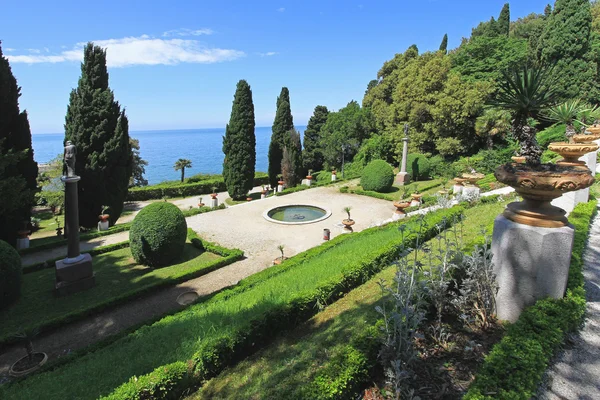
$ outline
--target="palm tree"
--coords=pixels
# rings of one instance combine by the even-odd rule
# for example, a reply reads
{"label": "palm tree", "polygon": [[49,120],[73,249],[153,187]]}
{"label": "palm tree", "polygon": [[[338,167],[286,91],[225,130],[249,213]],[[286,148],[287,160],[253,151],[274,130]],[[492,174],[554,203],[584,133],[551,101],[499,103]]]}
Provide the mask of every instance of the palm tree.
{"label": "palm tree", "polygon": [[573,143],[573,136],[577,133],[574,124],[577,120],[578,116],[583,112],[587,112],[588,111],[580,100],[574,99],[550,108],[547,113],[547,118],[549,119],[566,125],[566,130],[565,135],[569,142],[569,143]]}
{"label": "palm tree", "polygon": [[181,159],[180,157],[174,165],[174,168],[176,171],[181,170],[181,180],[182,184],[184,182],[185,170],[187,168],[192,168],[192,164],[191,160],[187,159]]}
{"label": "palm tree", "polygon": [[351,212],[352,207],[348,206],[347,206],[343,208],[343,211],[346,212],[348,217],[347,220],[349,221],[353,220],[351,218],[350,210]]}
{"label": "palm tree", "polygon": [[577,117],[577,121],[582,125],[582,133],[584,133],[587,127],[593,124],[597,124],[600,117],[600,109],[598,106],[589,104],[590,103],[585,103],[579,113]]}
{"label": "palm tree", "polygon": [[556,94],[547,78],[549,70],[532,68],[526,66],[520,71],[515,69],[510,73],[503,72],[504,79],[500,84],[498,94],[489,103],[510,113],[512,120],[512,133],[521,145],[520,154],[526,158],[527,164],[534,166],[539,165],[542,152],[536,140],[536,130],[528,122],[529,118],[538,119],[544,110],[553,105],[556,99]]}
{"label": "palm tree", "polygon": [[491,150],[493,146],[493,137],[497,135],[503,136],[511,130],[511,120],[510,115],[507,111],[493,108],[487,108],[484,112],[476,121],[475,128],[476,134],[482,137],[486,138],[487,148]]}

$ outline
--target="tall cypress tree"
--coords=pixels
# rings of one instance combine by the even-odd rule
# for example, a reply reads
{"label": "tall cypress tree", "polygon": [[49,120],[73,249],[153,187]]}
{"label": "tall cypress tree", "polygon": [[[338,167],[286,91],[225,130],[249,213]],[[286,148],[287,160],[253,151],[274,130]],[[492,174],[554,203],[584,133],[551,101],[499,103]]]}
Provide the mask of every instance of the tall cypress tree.
{"label": "tall cypress tree", "polygon": [[17,232],[25,222],[29,222],[31,214],[31,208],[35,203],[34,195],[37,188],[37,181],[38,167],[33,158],[33,151],[31,141],[31,132],[26,111],[20,111],[18,100],[21,95],[19,87],[7,59],[3,55],[0,41],[0,157],[5,159],[0,176],[0,180],[7,182],[12,182],[11,186],[14,190],[16,184],[20,188],[18,197],[12,196],[3,200],[4,204],[0,204],[0,239],[14,245],[16,244]]}
{"label": "tall cypress tree", "polygon": [[539,41],[537,52],[538,60],[547,66],[553,65],[549,79],[554,89],[562,100],[584,97],[588,101],[597,104],[600,97],[600,86],[598,80],[598,66],[595,60],[591,44],[591,31],[592,19],[589,0],[557,0],[551,14],[547,18],[544,30]]}
{"label": "tall cypress tree", "polygon": [[499,35],[503,35],[508,36],[510,29],[510,11],[509,4],[505,3],[501,11],[495,27]]}
{"label": "tall cypress tree", "polygon": [[281,169],[284,181],[288,187],[293,187],[300,183],[302,179],[302,149],[300,137],[300,133],[294,129],[292,129],[285,133],[284,144],[282,155]]}
{"label": "tall cypress tree", "polygon": [[113,92],[109,87],[109,76],[106,64],[106,51],[88,42],[84,50],[84,60],[81,66],[81,74],[77,88],[72,90],[65,120],[65,141],[70,140],[77,146],[75,173],[82,177],[79,183],[79,221],[81,226],[89,228],[96,226],[99,214],[103,205],[109,206],[110,224],[114,224],[122,212],[132,171],[132,154],[130,145],[128,120],[119,103],[115,101]]}
{"label": "tall cypress tree", "polygon": [[304,149],[302,153],[304,169],[307,171],[310,169],[314,171],[318,171],[322,169],[324,160],[319,139],[321,127],[326,123],[329,112],[327,108],[328,107],[319,105],[315,107],[313,114],[310,118],[307,126],[304,132]]}
{"label": "tall cypress tree", "polygon": [[445,34],[440,45],[439,50],[443,52],[444,52],[445,55],[447,52],[448,39],[448,35],[446,34]]}
{"label": "tall cypress tree", "polygon": [[239,80],[234,97],[230,119],[223,139],[223,151],[225,155],[223,166],[223,176],[229,195],[234,199],[244,198],[253,185],[255,170],[256,153],[255,120],[254,107],[250,85],[244,80]]}
{"label": "tall cypress tree", "polygon": [[269,164],[268,171],[270,183],[273,187],[277,185],[277,175],[281,173],[281,163],[283,155],[283,149],[285,142],[286,133],[294,128],[290,105],[289,90],[284,86],[281,91],[280,95],[277,99],[277,109],[275,119],[272,128],[272,134],[268,152]]}

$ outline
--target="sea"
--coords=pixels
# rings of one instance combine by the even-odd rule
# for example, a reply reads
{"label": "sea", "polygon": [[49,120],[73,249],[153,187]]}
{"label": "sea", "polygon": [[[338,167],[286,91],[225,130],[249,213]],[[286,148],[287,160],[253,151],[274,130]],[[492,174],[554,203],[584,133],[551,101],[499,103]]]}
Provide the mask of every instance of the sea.
{"label": "sea", "polygon": [[[222,166],[224,155],[222,151],[222,139],[225,133],[225,128],[211,128],[209,129],[166,130],[142,131],[130,131],[130,136],[139,140],[141,157],[149,163],[145,168],[145,177],[150,184],[180,179],[180,171],[174,171],[173,166],[179,158],[184,158],[192,161],[192,168],[186,169],[185,173],[186,177],[199,173],[218,174],[222,173]],[[47,134],[32,134],[32,141],[34,152],[34,159],[39,163],[47,163],[63,152],[64,133],[49,133]],[[266,172],[268,167],[268,149],[271,136],[271,127],[256,127],[255,131],[256,141],[256,171]],[[300,126],[295,128],[302,134],[306,126]]]}

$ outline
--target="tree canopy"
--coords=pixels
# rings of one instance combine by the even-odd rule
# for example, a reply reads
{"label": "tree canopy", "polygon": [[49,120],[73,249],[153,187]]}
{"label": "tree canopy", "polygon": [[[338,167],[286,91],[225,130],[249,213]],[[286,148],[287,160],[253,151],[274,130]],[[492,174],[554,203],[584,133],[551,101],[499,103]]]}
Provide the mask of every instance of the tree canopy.
{"label": "tree canopy", "polygon": [[276,114],[272,129],[272,134],[268,154],[269,164],[268,169],[269,181],[272,187],[276,187],[278,179],[277,176],[281,173],[281,163],[283,155],[283,150],[286,133],[294,129],[293,118],[291,111],[289,92],[288,87],[283,87],[280,94],[277,99],[276,106]]}
{"label": "tree canopy", "polygon": [[322,126],[326,123],[329,113],[329,111],[326,106],[319,105],[315,107],[313,114],[310,118],[304,133],[304,149],[302,153],[304,168],[307,172],[309,170],[317,171],[322,169],[324,160],[320,142],[320,134]]}

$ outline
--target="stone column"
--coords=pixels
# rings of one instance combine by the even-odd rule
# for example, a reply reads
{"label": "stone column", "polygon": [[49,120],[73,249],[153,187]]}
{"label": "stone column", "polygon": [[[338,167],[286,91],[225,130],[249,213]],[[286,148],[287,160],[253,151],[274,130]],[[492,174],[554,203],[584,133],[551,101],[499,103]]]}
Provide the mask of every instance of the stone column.
{"label": "stone column", "polygon": [[403,150],[402,155],[401,168],[400,172],[396,175],[396,183],[400,185],[404,185],[410,182],[410,177],[407,172],[407,167],[408,145],[408,137],[405,137],[402,139],[403,143]]}
{"label": "stone column", "polygon": [[79,237],[78,198],[78,192],[77,183],[81,178],[78,176],[64,176],[60,179],[65,185],[65,228],[68,233],[67,250],[67,257],[55,263],[56,282],[55,287],[55,293],[60,296],[66,295],[88,289],[95,285],[95,278],[92,266],[92,259],[89,253],[84,254],[80,254]]}

